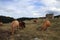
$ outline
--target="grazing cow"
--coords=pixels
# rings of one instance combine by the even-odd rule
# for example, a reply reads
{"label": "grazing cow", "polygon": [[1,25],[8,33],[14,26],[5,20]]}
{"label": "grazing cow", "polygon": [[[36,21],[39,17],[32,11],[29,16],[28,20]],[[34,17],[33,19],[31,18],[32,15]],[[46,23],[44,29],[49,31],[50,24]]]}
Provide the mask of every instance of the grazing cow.
{"label": "grazing cow", "polygon": [[21,29],[22,27],[22,29],[25,28],[25,22],[21,21],[19,21],[19,25]]}
{"label": "grazing cow", "polygon": [[0,26],[4,25],[2,24],[4,23],[0,22]]}
{"label": "grazing cow", "polygon": [[45,19],[42,25],[41,30],[45,30],[43,31],[47,30],[47,28],[51,25],[50,21],[46,19],[46,21]]}
{"label": "grazing cow", "polygon": [[12,29],[12,34],[14,34],[16,28],[19,28],[19,22],[17,20],[13,20],[15,21],[12,21],[11,25]]}
{"label": "grazing cow", "polygon": [[36,23],[37,23],[37,19],[34,19],[33,22]]}

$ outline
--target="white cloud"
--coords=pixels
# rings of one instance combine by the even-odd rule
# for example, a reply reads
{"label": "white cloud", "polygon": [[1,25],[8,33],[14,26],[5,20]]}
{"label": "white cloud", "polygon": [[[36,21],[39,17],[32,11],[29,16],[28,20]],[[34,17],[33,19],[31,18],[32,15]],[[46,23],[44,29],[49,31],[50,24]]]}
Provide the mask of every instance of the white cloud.
{"label": "white cloud", "polygon": [[5,0],[4,4],[2,0],[2,3],[0,0],[0,15],[9,15],[16,18],[25,16],[28,17],[32,17],[45,16],[47,10],[58,11],[60,11],[60,5],[59,4],[60,2],[56,0],[12,0],[14,1],[10,1],[8,4]]}
{"label": "white cloud", "polygon": [[42,0],[42,3],[49,7],[55,6],[56,2],[56,0]]}

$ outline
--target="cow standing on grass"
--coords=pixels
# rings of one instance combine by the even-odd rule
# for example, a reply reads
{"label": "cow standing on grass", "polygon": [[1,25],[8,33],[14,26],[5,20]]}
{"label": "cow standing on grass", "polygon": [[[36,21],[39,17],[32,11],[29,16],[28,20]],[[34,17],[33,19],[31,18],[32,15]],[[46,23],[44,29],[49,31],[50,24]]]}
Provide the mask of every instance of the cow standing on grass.
{"label": "cow standing on grass", "polygon": [[37,19],[34,19],[33,22],[36,23],[37,23]]}
{"label": "cow standing on grass", "polygon": [[12,21],[11,25],[12,29],[11,30],[12,34],[14,34],[16,28],[19,28],[19,21],[15,20],[13,21]]}
{"label": "cow standing on grass", "polygon": [[42,25],[41,30],[45,30],[43,31],[47,30],[47,29],[51,24],[51,22],[47,19],[45,19]]}
{"label": "cow standing on grass", "polygon": [[20,28],[21,29],[25,28],[25,23],[23,21],[19,21],[15,20],[14,21],[13,20],[11,24],[12,30],[12,34],[14,34],[15,30]]}
{"label": "cow standing on grass", "polygon": [[25,22],[21,21],[19,21],[19,25],[21,29],[25,28]]}

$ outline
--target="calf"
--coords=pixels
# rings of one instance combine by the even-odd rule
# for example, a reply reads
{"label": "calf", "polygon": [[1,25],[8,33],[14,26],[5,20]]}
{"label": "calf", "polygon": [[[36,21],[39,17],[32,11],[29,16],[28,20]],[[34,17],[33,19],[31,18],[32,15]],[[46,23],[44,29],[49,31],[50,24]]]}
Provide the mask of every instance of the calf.
{"label": "calf", "polygon": [[19,25],[21,29],[22,27],[22,29],[25,28],[25,22],[21,21],[19,21]]}

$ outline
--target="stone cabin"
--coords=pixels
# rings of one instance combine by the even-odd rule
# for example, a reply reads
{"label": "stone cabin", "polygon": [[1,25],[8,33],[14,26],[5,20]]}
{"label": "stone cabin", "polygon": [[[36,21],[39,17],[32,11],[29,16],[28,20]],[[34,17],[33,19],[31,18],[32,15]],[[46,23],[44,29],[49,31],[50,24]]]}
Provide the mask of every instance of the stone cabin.
{"label": "stone cabin", "polygon": [[46,14],[46,18],[50,19],[54,19],[54,15],[52,14]]}

